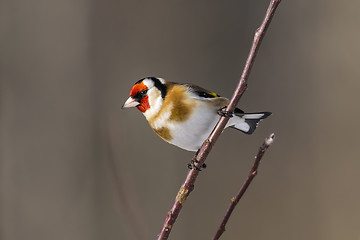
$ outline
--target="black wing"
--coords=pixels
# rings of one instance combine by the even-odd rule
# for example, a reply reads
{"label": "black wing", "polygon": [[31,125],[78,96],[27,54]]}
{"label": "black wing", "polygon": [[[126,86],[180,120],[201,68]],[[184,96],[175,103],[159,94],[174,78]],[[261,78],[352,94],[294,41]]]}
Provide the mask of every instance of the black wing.
{"label": "black wing", "polygon": [[216,98],[221,97],[221,96],[213,92],[207,90],[203,88],[193,84],[186,83],[181,85],[185,86],[189,89],[194,93],[200,97],[205,98]]}

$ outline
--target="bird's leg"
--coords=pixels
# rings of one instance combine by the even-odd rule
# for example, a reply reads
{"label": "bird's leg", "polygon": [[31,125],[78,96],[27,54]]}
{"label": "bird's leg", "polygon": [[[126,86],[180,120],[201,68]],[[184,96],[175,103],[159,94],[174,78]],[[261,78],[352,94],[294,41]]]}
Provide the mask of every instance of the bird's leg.
{"label": "bird's leg", "polygon": [[226,106],[223,107],[217,110],[217,114],[223,117],[233,117],[233,112],[227,111],[226,110]]}
{"label": "bird's leg", "polygon": [[204,162],[200,168],[195,165],[199,163],[199,162],[196,158],[198,154],[199,150],[198,150],[195,155],[191,160],[191,162],[186,166],[190,169],[194,169],[198,171],[201,171],[201,168],[204,168],[204,170],[207,166]]}

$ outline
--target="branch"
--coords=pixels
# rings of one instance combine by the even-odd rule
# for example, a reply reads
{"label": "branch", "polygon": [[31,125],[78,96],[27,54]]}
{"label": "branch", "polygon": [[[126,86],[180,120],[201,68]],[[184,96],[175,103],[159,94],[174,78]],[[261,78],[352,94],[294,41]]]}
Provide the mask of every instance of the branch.
{"label": "branch", "polygon": [[[262,40],[274,14],[275,11],[281,0],[271,0],[271,1],[261,26],[256,30],[252,46],[243,71],[237,87],[226,109],[229,112],[233,112],[239,100],[247,88],[247,83],[254,61]],[[187,176],[176,197],[175,203],[168,213],[157,239],[160,240],[168,239],[171,230],[187,198],[194,188],[194,184],[197,178],[199,171],[194,168],[189,171]],[[229,116],[222,116],[210,136],[205,140],[202,146],[194,157],[197,161],[196,167],[200,168],[203,165],[213,146],[221,134],[226,125],[229,120]]]}
{"label": "branch", "polygon": [[223,219],[213,239],[214,240],[218,240],[225,230],[225,227],[234,209],[246,191],[250,184],[257,174],[257,171],[261,160],[265,152],[270,146],[273,143],[275,136],[272,132],[265,140],[264,143],[260,147],[258,152],[256,156],[255,155],[255,160],[247,178],[236,196],[231,199],[231,202]]}

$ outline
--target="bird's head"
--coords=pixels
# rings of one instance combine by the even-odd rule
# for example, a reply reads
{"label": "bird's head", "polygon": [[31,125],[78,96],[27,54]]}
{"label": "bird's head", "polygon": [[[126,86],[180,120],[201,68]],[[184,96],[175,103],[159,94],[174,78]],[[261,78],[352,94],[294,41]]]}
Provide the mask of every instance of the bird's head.
{"label": "bird's head", "polygon": [[148,77],[140,80],[135,83],[130,92],[130,96],[121,108],[128,108],[137,107],[147,118],[151,115],[156,114],[160,110],[163,101],[166,95],[167,89],[165,80],[158,78],[152,77]]}

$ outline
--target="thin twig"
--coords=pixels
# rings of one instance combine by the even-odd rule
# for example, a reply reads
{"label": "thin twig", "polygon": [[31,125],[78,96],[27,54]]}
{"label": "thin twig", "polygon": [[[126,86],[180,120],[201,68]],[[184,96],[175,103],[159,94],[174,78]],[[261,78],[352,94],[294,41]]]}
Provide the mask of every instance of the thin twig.
{"label": "thin twig", "polygon": [[[272,0],[268,8],[264,19],[260,27],[256,31],[251,49],[249,54],[242,74],[237,87],[226,109],[229,112],[233,112],[239,100],[247,88],[247,83],[250,72],[260,45],[274,13],[281,0]],[[160,240],[168,239],[171,230],[188,196],[194,188],[194,184],[197,178],[199,171],[194,168],[188,172],[187,176],[176,197],[176,199],[171,209],[168,213],[157,239]],[[196,167],[200,168],[203,165],[213,146],[222,132],[229,120],[229,116],[222,116],[210,136],[205,140],[202,146],[194,157],[197,161]]]}
{"label": "thin twig", "polygon": [[265,152],[270,146],[273,143],[275,136],[272,132],[265,140],[264,143],[260,147],[258,152],[256,156],[255,155],[255,160],[247,178],[242,186],[236,196],[231,199],[231,202],[223,219],[213,239],[214,240],[218,240],[225,230],[225,227],[234,209],[246,191],[252,181],[257,174],[259,165],[262,158]]}

